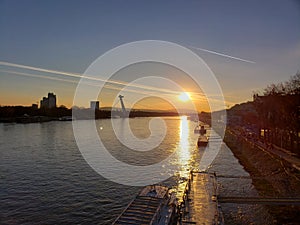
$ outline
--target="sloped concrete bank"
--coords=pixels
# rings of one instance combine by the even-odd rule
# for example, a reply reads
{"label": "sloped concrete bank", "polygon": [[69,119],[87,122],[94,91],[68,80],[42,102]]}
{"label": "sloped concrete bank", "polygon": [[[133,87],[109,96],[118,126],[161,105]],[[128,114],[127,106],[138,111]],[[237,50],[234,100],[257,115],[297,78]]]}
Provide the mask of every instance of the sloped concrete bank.
{"label": "sloped concrete bank", "polygon": [[[224,141],[231,150],[240,163],[251,176],[253,181],[253,184],[258,191],[261,197],[265,197],[300,198],[300,173],[288,163],[279,157],[264,150],[255,145],[255,142],[247,140],[246,138],[236,135],[228,129],[225,134]],[[278,224],[300,224],[300,218],[298,214],[300,211],[300,205],[269,205],[267,207],[269,211],[276,219]]]}

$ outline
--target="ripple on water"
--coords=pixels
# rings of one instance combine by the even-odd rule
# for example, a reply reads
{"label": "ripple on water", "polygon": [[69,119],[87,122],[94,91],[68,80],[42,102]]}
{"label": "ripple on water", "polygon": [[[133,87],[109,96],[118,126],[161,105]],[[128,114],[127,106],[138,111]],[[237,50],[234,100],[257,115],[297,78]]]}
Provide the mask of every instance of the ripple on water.
{"label": "ripple on water", "polygon": [[[107,180],[92,170],[82,157],[75,143],[71,122],[51,122],[39,124],[0,124],[0,134],[6,141],[1,140],[0,151],[0,202],[1,224],[110,224],[138,192],[140,188],[120,185]],[[203,153],[196,148],[197,135],[192,132],[196,124],[187,120],[182,127],[181,119],[166,119],[166,123],[169,130],[165,139],[153,158],[167,157],[170,152],[176,151],[178,159],[171,162],[179,168],[178,174],[164,183],[171,186],[182,176],[186,175],[191,168],[198,168],[200,159]],[[259,206],[238,206],[231,204],[223,204],[222,207],[225,213],[225,217],[229,224],[241,224],[246,223],[267,224],[268,218],[264,209]],[[223,145],[220,153],[209,170],[223,175],[237,175],[248,176],[227,147]],[[257,194],[250,180],[225,179],[219,179],[222,195]],[[113,146],[113,151],[124,151],[122,146],[111,133],[111,125],[108,120],[99,120],[95,122],[98,127],[103,127],[101,135]],[[137,119],[130,119],[132,127],[140,132],[140,136],[144,138],[149,135],[149,130],[144,127],[149,119],[144,117]],[[124,155],[131,161],[132,156]],[[140,159],[143,164],[145,159],[145,157]]]}

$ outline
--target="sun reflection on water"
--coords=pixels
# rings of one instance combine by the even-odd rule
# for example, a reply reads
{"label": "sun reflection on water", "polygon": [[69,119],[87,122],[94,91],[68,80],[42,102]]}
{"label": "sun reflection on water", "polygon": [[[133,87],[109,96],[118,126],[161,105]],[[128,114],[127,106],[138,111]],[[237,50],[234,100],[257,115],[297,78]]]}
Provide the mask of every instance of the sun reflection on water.
{"label": "sun reflection on water", "polygon": [[180,177],[188,177],[190,166],[191,155],[190,148],[189,138],[190,134],[189,122],[186,116],[182,116],[180,122],[179,136],[180,138],[178,149],[178,160],[180,167],[181,167],[179,172]]}

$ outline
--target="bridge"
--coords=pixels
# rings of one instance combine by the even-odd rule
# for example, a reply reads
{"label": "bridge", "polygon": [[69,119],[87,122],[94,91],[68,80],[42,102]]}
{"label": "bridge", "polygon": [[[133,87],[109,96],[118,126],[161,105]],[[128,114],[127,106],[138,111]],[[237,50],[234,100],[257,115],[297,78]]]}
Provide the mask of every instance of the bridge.
{"label": "bridge", "polygon": [[[129,116],[129,111],[128,113],[125,107],[124,101],[123,100],[124,96],[120,95],[118,96],[119,100],[112,106],[112,111],[118,112],[117,115],[115,114],[114,116],[118,116],[119,118],[119,116],[123,118],[128,118]],[[115,107],[120,101],[121,107],[121,115],[118,109],[115,109]],[[116,110],[113,110],[114,109]]]}

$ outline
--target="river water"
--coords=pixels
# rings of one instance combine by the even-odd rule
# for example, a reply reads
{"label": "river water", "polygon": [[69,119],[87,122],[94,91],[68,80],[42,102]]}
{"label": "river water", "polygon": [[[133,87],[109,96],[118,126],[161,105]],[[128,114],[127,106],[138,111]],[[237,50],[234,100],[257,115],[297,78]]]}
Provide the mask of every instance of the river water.
{"label": "river water", "polygon": [[[0,224],[111,224],[123,209],[134,197],[141,187],[120,184],[109,180],[93,170],[83,157],[76,143],[72,126],[72,122],[64,122],[54,121],[46,123],[20,124],[0,124]],[[168,165],[162,165],[166,170],[164,176],[169,173],[170,179],[160,182],[174,188],[182,178],[187,177],[190,170],[204,169],[200,162],[205,150],[196,148],[197,135],[192,131],[197,124],[184,117],[167,117],[163,119],[166,132],[162,132],[161,121],[153,118],[114,119],[114,132],[111,121],[107,119],[95,121],[98,134],[106,148],[114,158],[127,164],[137,166],[146,169],[148,165],[156,164],[165,159],[171,158],[168,162],[176,171],[168,170]],[[225,196],[257,196],[257,193],[248,174],[238,162],[229,149],[215,132],[211,131],[211,141],[209,148],[221,145],[220,152],[207,170],[221,176],[218,180],[220,195]],[[230,224],[272,224],[272,218],[263,206],[251,205],[221,204],[225,217],[225,223]],[[139,175],[120,173],[115,164],[108,164],[106,169],[113,173],[115,180],[137,179]],[[163,141],[150,151],[138,151],[134,148],[146,149],[153,144],[155,138]],[[153,174],[148,171],[141,171],[149,174],[149,179],[155,179],[164,173]],[[131,131],[139,141],[127,137]],[[90,134],[86,130],[82,134],[88,138]],[[74,121],[80,124],[89,123],[86,121]],[[130,125],[131,130],[125,127],[126,122]],[[242,176],[247,178],[241,179],[233,177]],[[115,131],[122,142],[116,138]],[[149,121],[151,126],[152,134],[149,128]],[[128,143],[132,148],[125,147]]]}

